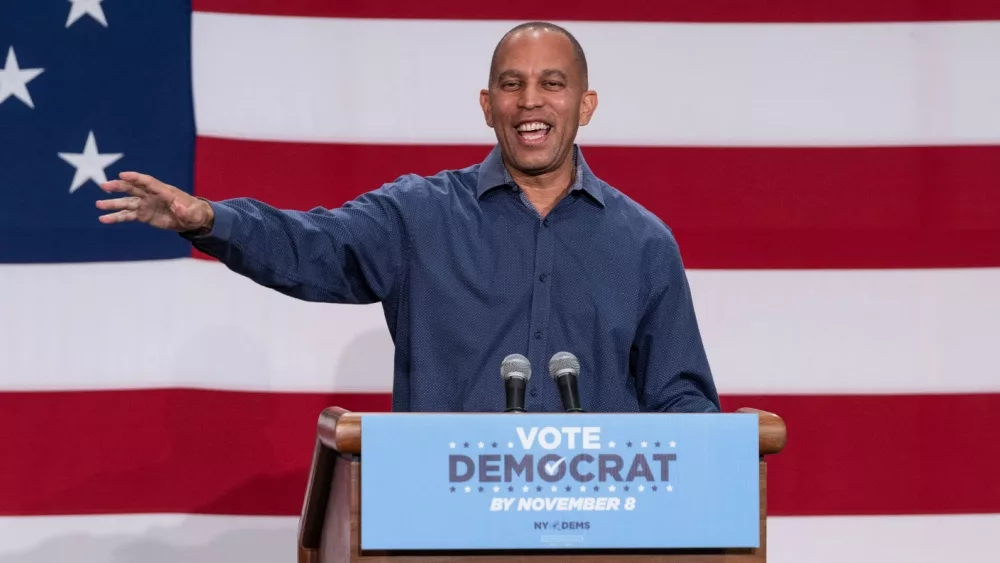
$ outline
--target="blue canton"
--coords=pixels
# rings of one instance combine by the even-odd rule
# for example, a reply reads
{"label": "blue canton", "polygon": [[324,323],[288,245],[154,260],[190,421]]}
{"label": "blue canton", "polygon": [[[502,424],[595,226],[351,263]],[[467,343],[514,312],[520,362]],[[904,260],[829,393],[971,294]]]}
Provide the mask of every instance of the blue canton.
{"label": "blue canton", "polygon": [[580,398],[587,412],[718,412],[719,399],[706,357],[679,248],[669,228],[657,217],[593,174],[578,147],[574,147],[577,171],[570,193],[543,219],[508,174],[497,146],[482,163],[429,176],[405,175],[334,209],[282,210],[246,197],[212,203],[216,221],[207,235],[184,235],[197,247],[257,283],[301,300],[351,304],[381,303],[395,347],[393,411],[498,412],[505,408],[505,393],[499,369],[505,355],[521,352],[531,361],[533,373],[527,387],[525,408],[530,412],[563,411],[558,389],[547,373],[548,360],[558,351],[572,351],[580,360]]}

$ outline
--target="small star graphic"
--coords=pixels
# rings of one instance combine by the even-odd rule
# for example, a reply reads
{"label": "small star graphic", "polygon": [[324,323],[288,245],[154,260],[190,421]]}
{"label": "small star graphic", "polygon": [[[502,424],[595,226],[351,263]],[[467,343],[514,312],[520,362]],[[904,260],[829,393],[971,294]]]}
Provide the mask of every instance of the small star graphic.
{"label": "small star graphic", "polygon": [[85,15],[89,15],[94,20],[104,27],[108,28],[108,23],[101,5],[102,0],[69,0],[72,5],[66,22],[64,27],[68,28]]}
{"label": "small star graphic", "polygon": [[41,68],[20,69],[13,46],[10,46],[7,53],[5,67],[0,70],[0,105],[10,96],[14,96],[30,108],[34,109],[33,101],[27,88],[27,83],[34,79],[45,70]]}
{"label": "small star graphic", "polygon": [[580,487],[580,491],[582,492],[586,491],[586,486],[581,485]]}
{"label": "small star graphic", "polygon": [[565,488],[566,492],[570,492],[571,490],[571,486],[566,486]]}
{"label": "small star graphic", "polygon": [[467,486],[464,489],[466,493],[472,492],[471,491],[471,487]]}
{"label": "small star graphic", "polygon": [[608,487],[609,491],[610,492],[614,492],[616,491],[616,487],[613,485],[612,485]]}
{"label": "small star graphic", "polygon": [[643,492],[645,489],[644,485],[639,485],[638,487],[638,491],[641,492]]}
{"label": "small star graphic", "polygon": [[594,492],[599,491],[599,486],[595,485],[593,488]]}
{"label": "small star graphic", "polygon": [[509,486],[508,488],[508,492],[512,492],[514,491],[514,487],[513,486]]}
{"label": "small star graphic", "polygon": [[640,444],[641,448],[646,448],[648,445],[649,444],[645,441],[642,441]]}
{"label": "small star graphic", "polygon": [[673,490],[673,489],[672,485],[667,485],[665,488],[667,492],[672,492]]}
{"label": "small star graphic", "polygon": [[492,442],[491,446],[493,447],[491,448],[496,448],[498,447],[498,443],[496,442]]}
{"label": "small star graphic", "polygon": [[500,487],[498,486],[494,486],[493,488],[493,492],[495,493],[499,493],[500,491]]}
{"label": "small star graphic", "polygon": [[630,488],[628,485],[625,485],[623,488],[624,491],[627,492],[631,489]]}
{"label": "small star graphic", "polygon": [[456,487],[452,486],[450,488],[450,492],[454,493],[456,491]]}
{"label": "small star graphic", "polygon": [[483,449],[485,445],[484,442],[479,442],[478,444],[478,448]]}
{"label": "small star graphic", "polygon": [[467,442],[466,441],[463,445],[464,448],[468,448],[469,447],[469,443]]}
{"label": "small star graphic", "polygon": [[76,170],[69,190],[71,194],[88,181],[92,181],[98,185],[108,182],[104,169],[122,158],[123,153],[99,153],[94,132],[90,131],[86,140],[84,149],[82,153],[56,153],[60,158],[77,169]]}
{"label": "small star graphic", "polygon": [[615,443],[614,441],[610,441],[608,444],[609,448],[614,448],[616,444]]}
{"label": "small star graphic", "polygon": [[656,448],[658,448],[662,445],[661,444],[659,441],[657,441],[653,443]]}
{"label": "small star graphic", "polygon": [[529,491],[529,486],[525,485],[524,485],[522,489],[524,493]]}
{"label": "small star graphic", "polygon": [[651,488],[652,491],[655,492],[657,491],[657,486],[655,485],[654,484]]}
{"label": "small star graphic", "polygon": [[479,486],[478,488],[478,492],[480,492],[480,493],[484,491],[484,487],[483,486]]}
{"label": "small star graphic", "polygon": [[454,442],[450,442],[449,447],[452,449],[456,448],[456,443]]}
{"label": "small star graphic", "polygon": [[626,446],[629,448],[631,448],[633,444],[631,443],[633,442],[630,441],[626,442]]}
{"label": "small star graphic", "polygon": [[536,492],[541,492],[542,488],[541,486],[537,486],[536,488]]}
{"label": "small star graphic", "polygon": [[514,447],[514,443],[512,442],[508,442],[507,446],[508,448],[512,448]]}
{"label": "small star graphic", "polygon": [[670,443],[669,441],[669,447],[673,448],[676,447],[676,443],[675,441],[671,441]]}
{"label": "small star graphic", "polygon": [[557,486],[556,485],[552,485],[551,487],[551,491],[554,492],[558,491],[557,490]]}

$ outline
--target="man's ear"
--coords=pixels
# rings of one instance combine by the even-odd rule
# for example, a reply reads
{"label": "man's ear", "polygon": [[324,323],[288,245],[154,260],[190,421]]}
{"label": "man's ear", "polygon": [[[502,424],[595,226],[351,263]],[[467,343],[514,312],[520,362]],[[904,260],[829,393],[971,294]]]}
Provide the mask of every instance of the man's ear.
{"label": "man's ear", "polygon": [[491,128],[494,126],[492,113],[490,103],[490,97],[488,89],[482,89],[480,95],[480,103],[484,116],[487,125]]}
{"label": "man's ear", "polygon": [[592,90],[589,90],[584,93],[580,109],[580,117],[579,126],[586,126],[590,121],[597,108],[598,102],[598,97],[596,92]]}

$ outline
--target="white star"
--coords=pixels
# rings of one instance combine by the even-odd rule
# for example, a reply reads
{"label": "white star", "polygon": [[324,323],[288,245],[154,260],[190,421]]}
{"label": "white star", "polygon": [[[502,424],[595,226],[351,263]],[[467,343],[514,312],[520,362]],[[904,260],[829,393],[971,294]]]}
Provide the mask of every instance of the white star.
{"label": "white star", "polygon": [[524,485],[522,488],[523,491],[526,492],[530,489],[529,488],[527,485]]}
{"label": "white star", "polygon": [[98,185],[107,181],[104,169],[123,157],[123,153],[115,153],[99,154],[94,134],[90,131],[82,154],[66,153],[58,153],[58,156],[68,163],[76,167],[76,171],[69,192],[72,193],[89,180],[94,180]]}
{"label": "white star", "polygon": [[586,486],[582,486],[581,484],[580,489],[581,493],[582,492],[586,491]]}
{"label": "white star", "polygon": [[481,449],[484,448],[484,442],[479,442],[477,447]]}
{"label": "white star", "polygon": [[456,448],[456,443],[454,442],[450,442],[449,447],[452,449]]}
{"label": "white star", "polygon": [[498,493],[500,491],[500,487],[498,486],[494,486],[493,488],[493,492]]}
{"label": "white star", "polygon": [[552,485],[551,487],[551,491],[554,492],[558,491],[557,490],[557,486],[556,485]]}
{"label": "white star", "polygon": [[667,484],[666,489],[668,492],[672,492],[673,488],[672,485],[668,485]]}
{"label": "white star", "polygon": [[645,488],[644,485],[639,485],[638,487],[638,491],[641,492],[643,492]]}
{"label": "white star", "polygon": [[648,445],[646,441],[642,441],[640,444],[640,445],[642,448],[646,448]]}
{"label": "white star", "polygon": [[608,445],[609,445],[609,448],[613,448],[615,447],[615,443],[614,441],[610,441]]}
{"label": "white star", "polygon": [[30,69],[20,69],[13,47],[10,45],[4,68],[0,70],[0,105],[11,96],[18,98],[30,108],[34,108],[33,102],[27,89],[26,84],[35,78],[45,70],[40,68]]}
{"label": "white star", "polygon": [[616,487],[614,485],[610,485],[612,486],[609,486],[609,492],[614,492],[616,491]]}
{"label": "white star", "polygon": [[85,15],[89,15],[107,29],[108,25],[101,3],[104,0],[67,0],[72,4],[65,27],[69,27],[78,20]]}
{"label": "white star", "polygon": [[471,492],[471,488],[470,486],[466,486],[464,489],[466,493],[467,493]]}
{"label": "white star", "polygon": [[670,443],[669,441],[669,446],[672,448],[676,447],[676,443],[675,441],[671,441]]}
{"label": "white star", "polygon": [[514,447],[514,443],[512,442],[508,442],[507,446],[508,448],[512,448]]}

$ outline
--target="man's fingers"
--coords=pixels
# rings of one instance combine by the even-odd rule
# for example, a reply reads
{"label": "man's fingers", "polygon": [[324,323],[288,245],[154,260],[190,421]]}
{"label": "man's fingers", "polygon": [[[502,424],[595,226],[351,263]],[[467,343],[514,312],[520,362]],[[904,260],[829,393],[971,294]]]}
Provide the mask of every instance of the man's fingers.
{"label": "man's fingers", "polygon": [[147,195],[147,190],[140,185],[120,180],[113,180],[100,184],[101,189],[110,193],[114,192],[125,193],[133,196],[142,197]]}
{"label": "man's fingers", "polygon": [[99,217],[99,221],[106,224],[118,223],[136,220],[138,215],[137,211],[131,210],[123,210],[118,212],[102,215]]}
{"label": "man's fingers", "polygon": [[104,210],[137,210],[139,206],[140,198],[136,197],[122,197],[113,199],[99,200],[96,203],[96,208]]}
{"label": "man's fingers", "polygon": [[160,189],[161,183],[153,177],[149,175],[130,171],[119,173],[119,177],[123,180],[127,182],[141,187],[151,194],[160,193]]}

